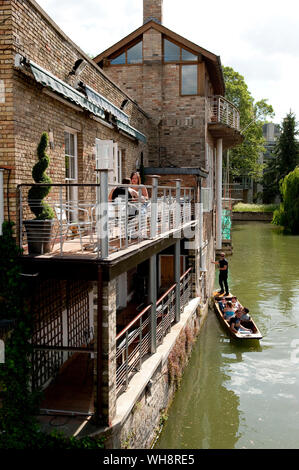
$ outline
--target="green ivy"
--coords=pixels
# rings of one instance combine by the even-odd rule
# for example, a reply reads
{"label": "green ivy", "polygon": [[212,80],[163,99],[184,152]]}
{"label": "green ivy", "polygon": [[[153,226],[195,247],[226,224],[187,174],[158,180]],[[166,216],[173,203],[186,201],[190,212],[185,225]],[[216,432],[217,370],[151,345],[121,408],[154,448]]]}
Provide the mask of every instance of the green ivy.
{"label": "green ivy", "polygon": [[13,320],[13,328],[5,339],[5,363],[0,365],[0,386],[1,396],[0,417],[0,449],[39,449],[43,448],[80,449],[88,449],[103,448],[103,439],[96,439],[88,437],[81,439],[65,436],[61,433],[46,434],[41,431],[37,419],[40,393],[31,391],[30,382],[32,370],[31,365],[32,346],[30,341],[32,337],[33,321],[25,301],[25,285],[20,274],[21,268],[19,261],[21,251],[17,246],[13,234],[13,224],[9,222],[3,222],[3,234],[0,238],[0,255],[1,259],[0,272],[0,320],[6,319]]}

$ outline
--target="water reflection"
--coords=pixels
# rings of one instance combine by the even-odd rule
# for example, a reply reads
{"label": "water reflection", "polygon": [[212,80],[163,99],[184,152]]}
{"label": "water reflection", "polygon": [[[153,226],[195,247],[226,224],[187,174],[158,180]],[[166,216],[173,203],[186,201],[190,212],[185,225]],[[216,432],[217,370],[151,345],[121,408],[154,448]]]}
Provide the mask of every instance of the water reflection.
{"label": "water reflection", "polygon": [[172,404],[168,420],[157,444],[156,448],[204,448],[257,448],[290,449],[299,447],[299,366],[291,359],[299,340],[299,236],[283,236],[271,225],[258,222],[234,224],[233,229],[234,254],[229,260],[229,280],[230,290],[238,296],[243,305],[248,307],[263,335],[260,346],[244,347],[229,339],[221,328],[214,312],[210,312],[206,323],[194,350],[190,363],[184,375],[182,384]]}

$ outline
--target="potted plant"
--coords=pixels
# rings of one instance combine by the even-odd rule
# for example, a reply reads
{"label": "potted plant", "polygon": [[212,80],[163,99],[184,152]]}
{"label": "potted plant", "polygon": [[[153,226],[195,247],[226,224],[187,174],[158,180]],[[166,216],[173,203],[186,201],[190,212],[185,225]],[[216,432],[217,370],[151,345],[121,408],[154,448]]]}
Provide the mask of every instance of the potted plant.
{"label": "potted plant", "polygon": [[49,186],[45,186],[33,185],[28,192],[28,203],[31,210],[36,218],[32,220],[24,221],[27,235],[28,247],[29,254],[43,254],[49,252],[51,249],[51,240],[54,212],[50,206],[42,200],[49,194],[51,187],[51,178],[45,173],[50,161],[46,151],[49,141],[48,135],[45,131],[41,137],[39,144],[37,148],[38,161],[34,166],[32,170],[32,176],[35,182],[44,184],[49,183]]}

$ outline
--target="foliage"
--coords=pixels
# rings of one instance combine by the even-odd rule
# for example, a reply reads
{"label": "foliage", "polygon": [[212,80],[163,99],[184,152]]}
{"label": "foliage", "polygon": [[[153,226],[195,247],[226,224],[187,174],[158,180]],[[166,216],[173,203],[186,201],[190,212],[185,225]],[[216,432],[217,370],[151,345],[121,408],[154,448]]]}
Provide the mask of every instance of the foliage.
{"label": "foliage", "polygon": [[298,134],[296,119],[295,114],[290,111],[283,120],[281,127],[281,133],[274,150],[273,155],[273,159],[270,160],[265,171],[263,183],[264,189],[264,201],[272,201],[279,193],[279,182],[299,164],[299,144],[296,138]]}
{"label": "foliage", "polygon": [[284,228],[285,233],[299,234],[299,165],[283,179],[280,184],[280,189],[282,196],[283,201],[280,205],[279,209],[274,212],[273,219],[273,224],[281,226]]}
{"label": "foliage", "polygon": [[278,208],[278,204],[257,204],[241,203],[237,203],[233,208],[233,212],[273,212]]}
{"label": "foliage", "polygon": [[242,144],[230,150],[230,174],[234,177],[240,176],[245,174],[250,176],[255,179],[259,179],[262,174],[263,167],[259,162],[259,155],[265,151],[264,144],[263,129],[263,125],[268,117],[273,117],[274,113],[272,106],[268,104],[266,99],[255,102],[245,82],[244,77],[230,67],[223,67],[223,71],[226,89],[226,99],[236,106],[240,113],[240,127],[241,131],[244,136],[244,140]]}
{"label": "foliage", "polygon": [[[51,207],[42,200],[49,194],[52,186],[37,186],[33,185],[30,189],[28,193],[28,202],[31,210],[35,215],[37,220],[54,219],[54,213]],[[48,155],[46,154],[46,150],[48,146],[48,135],[45,131],[41,137],[39,144],[37,148],[38,162],[34,166],[32,172],[32,177],[36,183],[50,184],[52,183],[51,179],[45,172],[48,167],[50,161]]]}
{"label": "foliage", "polygon": [[25,301],[25,285],[20,275],[21,267],[18,260],[21,252],[17,246],[13,237],[13,223],[4,221],[3,228],[3,234],[0,238],[0,254],[1,258],[0,273],[0,298],[1,318],[15,319],[13,329],[5,336],[5,363],[0,365],[0,386],[2,405],[0,409],[0,449],[39,449],[43,448],[68,449],[88,449],[103,448],[103,439],[98,439],[87,437],[80,439],[65,436],[61,433],[48,434],[41,432],[36,417],[38,410],[39,394],[32,392],[30,387],[32,346],[31,342],[33,325],[32,319]]}

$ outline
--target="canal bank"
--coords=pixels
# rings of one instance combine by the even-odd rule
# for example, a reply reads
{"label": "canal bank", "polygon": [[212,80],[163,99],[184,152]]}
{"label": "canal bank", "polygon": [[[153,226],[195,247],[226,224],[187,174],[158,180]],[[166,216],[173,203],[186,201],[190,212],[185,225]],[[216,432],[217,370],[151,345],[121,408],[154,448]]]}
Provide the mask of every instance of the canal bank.
{"label": "canal bank", "polygon": [[230,290],[238,295],[241,302],[249,308],[264,336],[258,347],[246,349],[233,343],[224,333],[213,311],[209,312],[200,336],[196,344],[181,384],[170,409],[168,418],[155,448],[160,449],[230,449],[238,448],[261,449],[292,449],[298,447],[299,435],[298,387],[299,377],[297,352],[299,341],[299,236],[284,236],[269,223],[257,222],[239,222],[233,224],[234,254],[229,260],[229,278]]}

